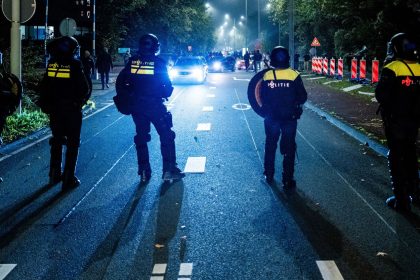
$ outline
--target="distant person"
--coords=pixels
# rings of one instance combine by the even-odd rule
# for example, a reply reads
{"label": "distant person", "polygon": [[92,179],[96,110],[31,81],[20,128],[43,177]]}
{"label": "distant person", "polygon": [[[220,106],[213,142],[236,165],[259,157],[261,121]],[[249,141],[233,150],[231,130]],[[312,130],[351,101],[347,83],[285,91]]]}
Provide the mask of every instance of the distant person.
{"label": "distant person", "polygon": [[247,73],[250,65],[250,55],[249,51],[245,51],[247,52],[244,55],[245,71],[246,69]]}
{"label": "distant person", "polygon": [[[171,128],[173,127],[172,116],[163,103],[164,100],[171,96],[173,89],[172,84],[169,78],[165,61],[157,56],[160,51],[160,45],[157,37],[152,34],[146,34],[140,37],[138,55],[132,56],[124,69],[118,74],[116,85],[117,95],[114,99],[117,109],[126,114],[131,114],[136,128],[136,133],[134,140],[136,147],[138,163],[138,172],[141,182],[146,182],[151,179],[152,171],[149,160],[149,156],[148,143],[151,139],[151,125],[152,123],[160,137],[160,145],[163,164],[162,165],[162,180],[167,181],[182,179],[185,175],[177,166],[176,160],[175,141],[175,133]],[[125,93],[127,97],[124,102],[121,98]]]}
{"label": "distant person", "polygon": [[92,77],[93,71],[95,67],[94,59],[93,58],[88,50],[85,50],[84,55],[81,59],[83,67],[84,72],[88,83],[89,85],[89,96],[91,95],[93,87],[92,82]]}
{"label": "distant person", "polygon": [[[68,190],[74,188],[80,185],[80,181],[75,174],[80,143],[80,137],[82,122],[82,106],[86,103],[89,98],[89,85],[86,78],[81,61],[74,57],[79,47],[77,40],[74,37],[64,36],[51,41],[47,46],[47,50],[50,55],[46,72],[39,86],[40,95],[38,104],[43,112],[49,115],[52,137],[49,142],[51,147],[50,154],[49,184],[54,185],[62,181],[62,190]],[[64,171],[62,171],[62,162],[63,144],[67,147],[65,155],[65,160]]]}
{"label": "distant person", "polygon": [[257,49],[254,54],[253,59],[254,72],[256,73],[257,72],[261,69],[262,54],[261,54],[259,49]]}
{"label": "distant person", "polygon": [[299,61],[300,55],[297,53],[295,53],[294,58],[294,68],[295,70],[299,70]]}
{"label": "distant person", "polygon": [[404,33],[398,33],[392,37],[388,45],[388,56],[390,56],[389,62],[383,67],[380,79],[375,90],[375,96],[380,105],[380,110],[383,121],[386,139],[389,148],[388,159],[388,163],[392,187],[394,195],[390,197],[386,200],[386,204],[393,209],[404,212],[410,211],[412,201],[419,202],[419,170],[416,147],[416,143],[418,132],[420,125],[420,76],[419,51],[419,43],[415,41],[412,37]]}
{"label": "distant person", "polygon": [[287,49],[281,46],[277,46],[272,51],[270,55],[270,64],[274,69],[266,71],[262,79],[261,90],[262,110],[265,115],[264,123],[266,138],[265,145],[264,168],[264,173],[267,183],[271,184],[274,182],[275,164],[275,155],[280,136],[280,152],[283,156],[283,172],[282,176],[283,188],[286,190],[292,190],[296,188],[296,182],[294,178],[294,169],[296,148],[296,144],[295,140],[297,128],[297,121],[300,117],[303,111],[302,107],[307,99],[307,93],[304,87],[300,74],[296,71],[290,68],[290,57]]}
{"label": "distant person", "polygon": [[102,52],[99,55],[96,62],[96,67],[101,77],[102,90],[106,89],[104,87],[109,88],[109,74],[110,72],[113,68],[113,64],[111,55],[108,52],[108,48],[104,48]]}
{"label": "distant person", "polygon": [[310,66],[309,68],[311,59],[310,53],[309,55],[308,53],[304,55],[304,70],[308,72],[310,71]]}
{"label": "distant person", "polygon": [[131,56],[130,50],[127,50],[125,54],[124,55],[123,60],[124,58],[124,64],[125,66],[128,62]]}

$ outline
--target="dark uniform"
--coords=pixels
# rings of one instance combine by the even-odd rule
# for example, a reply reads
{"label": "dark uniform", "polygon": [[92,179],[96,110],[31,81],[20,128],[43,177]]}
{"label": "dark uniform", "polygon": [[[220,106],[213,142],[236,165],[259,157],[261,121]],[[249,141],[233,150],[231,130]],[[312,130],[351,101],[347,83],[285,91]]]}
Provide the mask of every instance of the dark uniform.
{"label": "dark uniform", "polygon": [[168,98],[172,93],[173,88],[170,80],[168,74],[165,61],[156,56],[159,52],[159,46],[158,39],[153,34],[148,34],[140,37],[139,48],[139,54],[131,57],[117,79],[117,96],[124,86],[129,87],[128,91],[131,95],[131,105],[128,111],[131,114],[136,127],[136,133],[134,140],[136,146],[138,161],[138,173],[141,177],[142,183],[149,180],[152,172],[149,160],[149,153],[147,144],[151,139],[150,132],[152,123],[160,137],[161,147],[161,151],[163,162],[163,179],[168,180],[179,179],[185,176],[177,167],[175,149],[175,132],[171,130],[172,126],[172,116],[163,103],[164,99]]}
{"label": "dark uniform", "polygon": [[386,201],[387,205],[397,210],[409,211],[412,198],[418,199],[418,186],[419,182],[418,167],[416,149],[416,141],[420,124],[420,65],[418,61],[418,45],[409,37],[405,34],[401,33],[394,36],[390,42],[390,48],[388,51],[388,62],[382,70],[381,77],[376,88],[375,94],[376,98],[380,104],[381,113],[384,125],[385,135],[387,139],[387,144],[389,148],[388,159],[392,186],[394,195]]}
{"label": "dark uniform", "polygon": [[[74,188],[81,183],[75,175],[76,166],[80,142],[80,137],[82,121],[82,107],[90,97],[89,92],[89,86],[84,73],[82,64],[74,55],[78,47],[78,42],[72,37],[65,36],[52,41],[47,47],[49,53],[51,57],[48,63],[47,69],[40,86],[40,97],[38,103],[42,110],[49,115],[52,134],[50,141],[51,151],[49,176],[51,186],[63,180],[63,189]],[[63,145],[67,145],[63,175],[61,170]]]}
{"label": "dark uniform", "polygon": [[264,166],[264,175],[266,176],[267,182],[271,184],[273,181],[275,162],[275,153],[277,148],[277,144],[281,134],[280,145],[280,153],[284,156],[283,161],[283,175],[282,180],[285,189],[291,189],[295,188],[296,184],[294,180],[294,169],[296,146],[295,139],[297,127],[297,119],[299,119],[302,113],[302,106],[307,99],[307,93],[305,89],[301,78],[298,72],[290,68],[288,51],[283,47],[275,47],[271,53],[270,58],[270,64],[275,68],[266,72],[263,77],[261,88],[262,109],[264,113],[265,117],[264,123],[266,136]]}

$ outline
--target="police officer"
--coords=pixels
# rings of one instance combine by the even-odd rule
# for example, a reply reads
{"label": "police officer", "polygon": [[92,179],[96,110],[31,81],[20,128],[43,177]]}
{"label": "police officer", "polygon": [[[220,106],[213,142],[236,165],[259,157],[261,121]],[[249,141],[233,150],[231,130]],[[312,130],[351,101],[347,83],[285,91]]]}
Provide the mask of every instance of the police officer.
{"label": "police officer", "polygon": [[418,61],[419,57],[419,45],[410,35],[403,33],[398,33],[392,37],[388,45],[388,52],[387,63],[382,70],[381,76],[376,88],[375,93],[376,98],[380,104],[380,110],[384,125],[384,129],[388,147],[389,147],[388,160],[392,188],[394,195],[390,197],[386,200],[386,204],[393,209],[404,212],[410,211],[412,199],[418,200],[419,188],[419,182],[418,167],[416,149],[416,141],[420,124],[420,65]]}
{"label": "police officer", "polygon": [[138,162],[138,172],[142,182],[146,182],[150,180],[152,172],[149,160],[149,153],[147,144],[151,139],[150,132],[152,123],[160,137],[161,147],[161,151],[163,162],[163,173],[162,178],[166,181],[182,179],[185,176],[177,166],[176,162],[175,143],[175,132],[171,130],[172,126],[172,116],[163,103],[172,93],[173,88],[167,72],[166,63],[157,56],[160,51],[160,45],[157,37],[152,34],[144,34],[139,41],[139,49],[138,54],[131,57],[125,67],[120,73],[118,77],[116,86],[118,95],[121,88],[128,87],[132,95],[132,102],[129,102],[128,106],[132,105],[129,111],[131,114],[136,127],[136,133],[134,140],[136,147]]}
{"label": "police officer", "polygon": [[[79,47],[77,40],[74,37],[64,36],[56,39],[48,44],[47,50],[50,55],[46,72],[40,84],[40,96],[38,103],[42,110],[49,115],[52,134],[50,141],[50,162],[49,181],[50,185],[54,185],[62,181],[62,185],[63,191],[77,187],[80,183],[79,179],[75,176],[76,166],[80,142],[80,137],[82,122],[82,107],[90,97],[89,92],[89,86],[84,73],[81,61],[74,57]],[[66,145],[65,161],[63,173],[62,170],[62,159],[63,145]]]}
{"label": "police officer", "polygon": [[269,184],[273,183],[275,160],[275,154],[280,136],[280,152],[283,156],[283,172],[282,176],[283,188],[286,190],[292,190],[296,187],[296,183],[294,179],[294,168],[296,148],[295,138],[297,127],[297,121],[300,117],[302,113],[302,107],[307,99],[307,93],[304,87],[300,74],[296,71],[290,68],[290,57],[287,49],[281,46],[277,46],[271,51],[270,58],[270,64],[274,69],[266,71],[263,77],[261,87],[262,110],[264,115],[264,123],[266,136],[264,164],[264,173],[266,180]]}

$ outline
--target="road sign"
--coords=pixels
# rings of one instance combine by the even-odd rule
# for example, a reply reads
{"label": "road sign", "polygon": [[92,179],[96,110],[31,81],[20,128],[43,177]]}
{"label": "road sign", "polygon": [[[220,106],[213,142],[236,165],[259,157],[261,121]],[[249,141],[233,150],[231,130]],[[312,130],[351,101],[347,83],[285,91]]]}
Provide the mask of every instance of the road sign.
{"label": "road sign", "polygon": [[319,41],[315,36],[311,44],[312,47],[317,47],[321,46],[320,42]]}
{"label": "road sign", "polygon": [[[20,23],[24,23],[31,19],[35,12],[36,8],[36,1],[34,0],[20,0]],[[8,20],[12,22],[12,1],[17,1],[15,0],[2,0],[2,9],[3,13]]]}
{"label": "road sign", "polygon": [[66,18],[62,20],[59,27],[59,30],[63,37],[64,36],[72,36],[75,34],[77,26],[75,20],[71,18]]}

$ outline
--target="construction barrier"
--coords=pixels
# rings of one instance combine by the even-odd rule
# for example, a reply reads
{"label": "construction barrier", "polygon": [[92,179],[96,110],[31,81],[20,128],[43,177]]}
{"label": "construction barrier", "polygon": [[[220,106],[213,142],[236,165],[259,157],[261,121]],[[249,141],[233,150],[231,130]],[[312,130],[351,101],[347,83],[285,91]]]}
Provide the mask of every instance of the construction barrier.
{"label": "construction barrier", "polygon": [[322,66],[323,70],[323,74],[325,75],[328,75],[328,58],[325,57],[323,60],[323,68]]}
{"label": "construction barrier", "polygon": [[322,70],[323,60],[320,56],[320,58],[318,58],[318,74],[322,74]]}
{"label": "construction barrier", "polygon": [[337,78],[341,80],[342,78],[343,80],[343,59],[341,58],[339,58],[338,61],[337,74]]}
{"label": "construction barrier", "polygon": [[359,62],[359,79],[361,80],[365,80],[366,78],[366,61],[363,57]]}
{"label": "construction barrier", "polygon": [[354,57],[351,61],[351,80],[357,80],[357,59],[355,58]]}
{"label": "construction barrier", "polygon": [[330,60],[330,71],[329,75],[332,77],[336,76],[335,75],[335,60],[336,59],[332,58]]}
{"label": "construction barrier", "polygon": [[316,58],[314,57],[312,57],[311,64],[311,72],[314,73],[316,72]]}
{"label": "construction barrier", "polygon": [[371,83],[377,83],[379,80],[379,59],[378,61],[375,57],[374,60],[372,62],[372,76]]}

